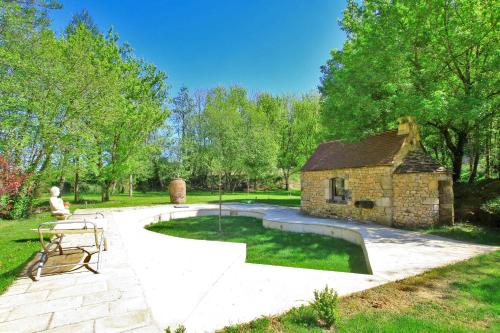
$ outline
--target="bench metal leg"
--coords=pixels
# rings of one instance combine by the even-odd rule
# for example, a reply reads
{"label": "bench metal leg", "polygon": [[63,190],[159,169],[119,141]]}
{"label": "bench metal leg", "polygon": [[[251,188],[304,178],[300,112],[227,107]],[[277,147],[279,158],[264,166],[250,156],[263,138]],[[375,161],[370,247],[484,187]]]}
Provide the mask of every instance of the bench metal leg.
{"label": "bench metal leg", "polygon": [[103,232],[101,235],[101,239],[99,243],[98,256],[97,262],[97,266],[96,273],[99,273],[100,267],[101,258],[102,252],[105,247],[105,237]]}
{"label": "bench metal leg", "polygon": [[47,260],[48,254],[45,252],[39,252],[41,253],[41,257],[39,262],[38,264],[37,271],[35,279],[35,281],[38,281],[40,278],[42,269],[44,265]]}
{"label": "bench metal leg", "polygon": [[63,235],[61,234],[62,235],[57,235],[58,238],[57,243],[57,247],[59,251],[59,254],[62,255],[63,253],[62,243],[63,239]]}

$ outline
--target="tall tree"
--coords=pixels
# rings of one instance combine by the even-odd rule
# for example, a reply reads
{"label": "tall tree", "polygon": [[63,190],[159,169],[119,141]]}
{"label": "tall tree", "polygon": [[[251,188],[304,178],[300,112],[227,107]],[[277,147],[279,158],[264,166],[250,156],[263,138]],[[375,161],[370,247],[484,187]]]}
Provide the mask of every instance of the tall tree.
{"label": "tall tree", "polygon": [[177,96],[173,98],[173,106],[172,108],[171,117],[176,134],[176,143],[175,156],[178,164],[177,171],[177,176],[187,177],[189,167],[189,157],[193,142],[193,134],[192,130],[193,122],[193,117],[195,109],[195,103],[186,86],[181,87]]}
{"label": "tall tree", "polygon": [[204,116],[204,120],[207,130],[207,138],[210,143],[209,151],[211,171],[218,177],[223,177],[225,185],[225,189],[232,190],[238,177],[243,171],[243,152],[244,139],[242,135],[243,121],[241,111],[248,107],[248,101],[246,97],[246,90],[240,87],[232,87],[228,89],[221,87],[217,87],[211,91],[207,98]]}
{"label": "tall tree", "polygon": [[321,129],[319,100],[318,96],[312,95],[305,95],[300,98],[290,97],[276,97],[266,94],[262,94],[257,101],[258,108],[262,109],[267,116],[268,121],[274,133],[274,139],[278,148],[277,153],[277,167],[281,170],[286,190],[289,190],[290,175],[299,170],[313,152],[320,138]]}
{"label": "tall tree", "polygon": [[426,137],[436,132],[451,157],[453,178],[456,182],[460,176],[465,148],[476,129],[487,127],[498,112],[498,91],[500,75],[498,71],[499,56],[498,49],[498,23],[499,15],[495,1],[443,0],[424,1],[420,0],[401,1],[375,0],[359,2],[350,0],[341,21],[341,27],[347,34],[347,39],[342,49],[332,51],[331,58],[322,69],[323,75],[320,90],[323,97],[323,118],[329,137],[353,140],[390,127],[400,115],[415,115],[423,128],[424,143],[428,144]]}

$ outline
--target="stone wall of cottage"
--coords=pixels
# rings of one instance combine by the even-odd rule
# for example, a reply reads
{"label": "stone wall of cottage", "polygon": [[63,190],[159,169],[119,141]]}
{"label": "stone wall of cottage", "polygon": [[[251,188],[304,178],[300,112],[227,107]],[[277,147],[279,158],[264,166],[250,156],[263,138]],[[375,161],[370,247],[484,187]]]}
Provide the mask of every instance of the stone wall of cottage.
{"label": "stone wall of cottage", "polygon": [[[393,190],[394,194],[393,201],[393,221],[395,225],[404,226],[427,226],[442,223],[446,224],[453,223],[453,194],[451,177],[447,174],[443,173],[405,173],[399,174],[395,173],[393,176]],[[440,207],[439,181],[445,181],[445,193],[441,197],[442,202]],[[440,208],[441,210],[441,222],[440,219]]]}
{"label": "stone wall of cottage", "polygon": [[[302,211],[308,214],[317,216],[351,218],[364,221],[371,221],[387,225],[391,225],[393,212],[392,207],[393,187],[390,166],[379,166],[377,167],[351,168],[322,171],[308,171],[302,172],[301,179],[301,207]],[[345,189],[351,192],[351,197],[346,204],[329,202],[330,196],[330,178],[341,177],[345,179]],[[373,200],[375,204],[373,208],[361,208],[355,207],[354,203],[359,200]]]}

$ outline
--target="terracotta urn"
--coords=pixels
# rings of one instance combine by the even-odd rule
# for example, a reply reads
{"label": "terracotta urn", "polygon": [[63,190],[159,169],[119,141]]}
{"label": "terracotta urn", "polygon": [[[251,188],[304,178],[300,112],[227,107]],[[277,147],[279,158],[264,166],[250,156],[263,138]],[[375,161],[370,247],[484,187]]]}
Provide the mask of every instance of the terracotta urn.
{"label": "terracotta urn", "polygon": [[170,182],[169,186],[170,202],[176,204],[184,204],[186,201],[186,185],[185,181],[181,178],[175,178]]}

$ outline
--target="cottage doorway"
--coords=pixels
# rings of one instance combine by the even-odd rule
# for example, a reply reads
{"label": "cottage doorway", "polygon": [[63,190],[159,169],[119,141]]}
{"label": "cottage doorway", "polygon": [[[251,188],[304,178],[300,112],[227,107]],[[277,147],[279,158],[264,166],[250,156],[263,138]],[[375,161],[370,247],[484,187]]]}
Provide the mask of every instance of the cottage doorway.
{"label": "cottage doorway", "polygon": [[439,224],[453,224],[453,197],[452,182],[449,180],[438,180],[439,202]]}

